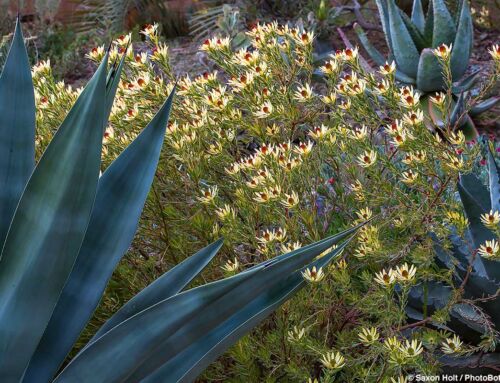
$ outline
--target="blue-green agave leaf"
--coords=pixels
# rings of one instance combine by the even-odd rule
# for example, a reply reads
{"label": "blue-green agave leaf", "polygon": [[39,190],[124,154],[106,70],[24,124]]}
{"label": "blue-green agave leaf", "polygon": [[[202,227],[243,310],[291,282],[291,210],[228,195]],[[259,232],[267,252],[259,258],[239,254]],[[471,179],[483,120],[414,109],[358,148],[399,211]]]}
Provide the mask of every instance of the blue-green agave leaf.
{"label": "blue-green agave leaf", "polygon": [[217,253],[223,244],[223,239],[219,240],[202,249],[190,257],[167,272],[135,296],[121,308],[99,329],[90,342],[94,341],[112,328],[141,311],[180,292],[204,269]]}
{"label": "blue-green agave leaf", "polygon": [[432,48],[426,48],[421,52],[418,65],[417,84],[418,89],[424,92],[431,92],[435,91],[442,90],[445,85],[442,73],[442,68],[437,58],[434,54]]}
{"label": "blue-green agave leaf", "polygon": [[12,218],[22,192],[35,166],[35,106],[34,93],[29,62],[22,34],[21,24],[18,18],[13,40],[0,77],[0,250],[3,244]]}
{"label": "blue-green agave leaf", "polygon": [[457,100],[450,115],[450,124],[453,128],[456,125],[460,125],[460,123],[459,119],[461,119],[463,112],[464,114],[465,108],[464,97],[464,93],[462,92]]}
{"label": "blue-green agave leaf", "polygon": [[[477,338],[477,335],[473,333],[475,332],[480,334],[484,334],[487,330],[486,324],[483,317],[480,313],[478,309],[472,305],[467,303],[460,303],[453,306],[450,312],[450,327],[455,328],[460,324],[462,325],[461,328],[469,339],[472,338]],[[468,329],[464,329],[463,325],[464,326],[468,327]]]}
{"label": "blue-green agave leaf", "polygon": [[433,0],[429,0],[427,14],[425,22],[424,31],[424,36],[429,46],[432,46],[433,36],[434,23],[433,6]]}
{"label": "blue-green agave leaf", "polygon": [[[145,360],[160,342],[159,336],[165,337],[181,328],[189,316],[200,315],[210,304],[261,272],[265,266],[263,265],[248,273],[241,273],[233,277],[214,282],[180,293],[141,312],[121,323],[82,350],[54,380],[58,383],[90,380],[95,383],[104,382],[122,381],[133,372],[135,366]],[[113,371],[106,369],[104,361],[108,361],[113,360],[114,366]],[[89,365],[95,371],[88,370]]]}
{"label": "blue-green agave leaf", "polygon": [[433,30],[432,47],[436,48],[437,47],[442,44],[446,44],[449,45],[454,42],[457,31],[453,18],[445,4],[444,0],[433,0],[432,7],[433,5]]}
{"label": "blue-green agave leaf", "polygon": [[457,83],[453,84],[452,88],[452,92],[453,94],[457,94],[470,90],[476,83],[479,79],[479,76],[480,70],[475,70],[475,71],[468,75]]}
{"label": "blue-green agave leaf", "polygon": [[460,174],[460,185],[471,195],[473,195],[476,202],[479,206],[482,212],[488,212],[491,208],[491,204],[490,195],[488,189],[483,184],[481,180],[472,173],[466,174]]}
{"label": "blue-green agave leaf", "polygon": [[424,34],[425,26],[425,18],[421,0],[414,0],[412,8],[411,19],[411,20],[418,30],[423,34]]}
{"label": "blue-green agave leaf", "polygon": [[[336,243],[335,237],[326,240],[297,250],[278,260],[267,261],[257,267],[232,277],[183,292],[144,310],[113,328],[82,351],[61,373],[56,382],[70,382],[91,379],[95,383],[125,380],[134,372],[138,365],[152,356],[157,348],[172,338],[179,331],[189,331],[190,336],[171,346],[166,356],[170,357],[189,345],[190,339],[198,337],[217,326],[265,291],[276,285],[280,280],[308,264],[313,258]],[[106,368],[111,362],[117,368]],[[201,317],[202,323],[198,323]]]}
{"label": "blue-green agave leaf", "polygon": [[[469,222],[469,229],[475,249],[480,247],[486,240],[490,240],[494,238],[493,233],[483,225],[479,216],[485,212],[482,207],[476,196],[472,194],[464,188],[460,181],[457,186],[462,203]],[[474,265],[474,270],[481,275],[487,275],[487,271],[485,268],[483,260],[479,257],[475,257]]]}
{"label": "blue-green agave leaf", "polygon": [[[354,25],[354,29],[356,32],[361,43],[370,56],[377,65],[382,66],[390,60],[386,60],[380,52],[371,43],[366,34],[360,25],[356,23]],[[403,82],[407,84],[415,84],[415,79],[408,76],[403,73],[399,70],[396,70],[395,77],[397,80]]]}
{"label": "blue-green agave leaf", "polygon": [[[490,149],[488,147],[488,156],[489,187],[491,202],[491,210],[500,212],[500,170]],[[500,283],[500,265],[497,261],[493,261],[488,259],[483,259],[483,262],[486,268],[486,271],[489,278],[494,280]],[[498,306],[498,301],[494,303]]]}
{"label": "blue-green agave leaf", "polygon": [[500,212],[500,172],[497,164],[492,154],[490,149],[488,147],[488,163],[489,181],[489,185],[491,204],[491,210]]}
{"label": "blue-green agave leaf", "polygon": [[[471,371],[471,366],[477,366],[480,364],[483,366],[496,366],[500,365],[500,353],[476,353],[476,354],[465,356],[454,356],[444,355],[439,358],[439,362],[445,366],[444,368],[448,367],[451,368],[450,373],[456,373],[458,369],[469,372]],[[479,367],[474,369],[474,373],[491,374],[491,369],[487,367]]]}
{"label": "blue-green agave leaf", "polygon": [[107,54],[102,63],[70,111],[50,143],[31,176],[22,195],[6,239],[0,263],[0,375],[6,381],[19,381],[49,321],[61,292],[75,262],[88,225],[96,192],[99,174],[102,134],[104,118]]}
{"label": "blue-green agave leaf", "polygon": [[[160,382],[191,382],[212,362],[234,343],[260,323],[265,318],[306,285],[301,273],[303,271],[297,271],[284,279],[277,285],[259,296],[218,326],[197,339],[193,339],[191,344],[181,352],[167,361],[163,357],[165,349],[161,346],[152,358],[145,362],[128,380],[130,382],[140,380],[145,383]],[[347,241],[328,254],[312,263],[308,267],[324,267],[342,252],[349,241]],[[176,337],[186,336],[186,333],[179,332]]]}
{"label": "blue-green agave leaf", "polygon": [[399,70],[397,68],[395,74],[395,79],[406,84],[416,84],[416,80],[413,78],[408,76]]}
{"label": "blue-green agave leaf", "polygon": [[120,81],[121,75],[125,63],[126,55],[127,54],[123,54],[118,64],[119,65],[114,64],[108,74],[106,85],[106,108],[105,121],[107,122],[109,118],[115,97]]}
{"label": "blue-green agave leaf", "polygon": [[367,52],[376,64],[380,66],[385,64],[386,60],[382,54],[372,45],[365,32],[359,24],[355,23],[353,27],[358,36],[359,39],[362,45]]}
{"label": "blue-green agave leaf", "polygon": [[466,71],[472,50],[471,42],[473,41],[473,28],[471,15],[468,0],[462,0],[463,4],[461,10],[457,31],[453,42],[453,46],[451,54],[451,64],[452,78],[456,80],[460,79]]}
{"label": "blue-green agave leaf", "polygon": [[469,140],[476,139],[479,135],[479,134],[473,121],[469,114],[466,114],[460,122],[459,128],[464,134],[466,138],[466,140],[471,141]]}
{"label": "blue-green agave leaf", "polygon": [[500,101],[500,97],[492,97],[490,98],[485,100],[477,104],[469,110],[469,115],[473,117],[477,116],[484,112],[485,112],[493,107]]}
{"label": "blue-green agave leaf", "polygon": [[[320,245],[331,244],[331,246],[340,242],[358,231],[362,227],[370,221],[367,221],[352,227],[344,230],[336,234],[311,244],[305,246],[297,250],[277,256],[268,262],[276,262],[284,260],[293,257],[302,252],[311,249],[315,248]],[[260,265],[256,265],[242,272],[246,272],[254,269],[255,268],[260,267]]]}
{"label": "blue-green agave leaf", "polygon": [[483,225],[480,218],[481,214],[486,212],[478,201],[476,196],[462,186],[461,181],[458,184],[458,189],[464,208],[466,214],[470,225],[471,233],[473,237],[474,246],[477,248],[487,240],[491,240],[493,237],[493,233]]}
{"label": "blue-green agave leaf", "polygon": [[389,19],[389,15],[387,3],[388,0],[375,0],[379,13],[382,26],[388,47],[391,52],[393,51],[393,47],[391,39],[391,33]]}
{"label": "blue-green agave leaf", "polygon": [[416,26],[415,26],[410,18],[404,11],[400,9],[400,14],[403,21],[412,39],[416,46],[418,51],[420,51],[428,46],[424,36]]}
{"label": "blue-green agave leaf", "polygon": [[399,8],[395,5],[395,0],[388,0],[388,9],[391,39],[393,49],[392,49],[398,69],[408,76],[416,78],[419,62],[419,53],[415,44],[401,16]]}
{"label": "blue-green agave leaf", "polygon": [[116,266],[129,247],[134,236],[141,213],[153,179],[159,158],[174,94],[173,92],[149,124],[106,170],[99,180],[96,198],[87,232],[75,264],[58,301],[52,317],[32,359],[25,375],[25,382],[46,382],[55,375],[61,363],[70,351],[98,304],[109,280]]}

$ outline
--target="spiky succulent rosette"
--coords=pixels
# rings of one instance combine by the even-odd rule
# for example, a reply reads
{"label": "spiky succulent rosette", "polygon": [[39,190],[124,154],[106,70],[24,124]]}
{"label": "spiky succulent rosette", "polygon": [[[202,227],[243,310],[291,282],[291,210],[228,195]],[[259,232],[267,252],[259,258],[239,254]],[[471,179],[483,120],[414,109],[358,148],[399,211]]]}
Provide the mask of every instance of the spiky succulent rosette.
{"label": "spiky succulent rosette", "polygon": [[[500,308],[498,295],[500,290],[500,251],[498,243],[500,200],[500,172],[493,156],[490,151],[488,155],[489,175],[489,191],[474,174],[463,174],[458,184],[458,191],[468,222],[467,235],[463,238],[456,234],[449,235],[449,245],[446,245],[433,236],[437,264],[444,270],[448,270],[453,278],[453,287],[441,282],[431,281],[415,286],[410,292],[407,310],[408,317],[418,321],[432,318],[431,323],[442,329],[452,331],[467,342],[478,343],[481,338],[483,343],[478,345],[478,354],[483,353],[490,366],[500,366],[500,351],[497,345],[498,331],[500,327]],[[477,361],[477,354],[452,357],[445,353],[440,359],[445,365],[469,371]],[[449,309],[449,316],[444,324],[435,321],[443,309]],[[461,297],[457,298],[455,291],[461,292]]]}
{"label": "spiky succulent rosette", "polygon": [[448,122],[461,128],[470,137],[477,134],[472,118],[494,106],[500,98],[494,97],[475,105],[468,114],[463,113],[469,90],[474,86],[478,79],[478,70],[463,78],[467,70],[473,46],[473,27],[469,3],[465,0],[459,1],[457,11],[452,14],[443,0],[429,0],[427,15],[425,15],[421,0],[414,0],[410,17],[396,5],[395,0],[376,0],[382,25],[390,55],[386,59],[372,44],[359,24],[354,27],[361,43],[376,64],[382,66],[388,61],[395,61],[397,69],[395,75],[397,80],[414,86],[425,95],[421,98],[422,108],[429,122],[435,126],[442,127],[447,119],[425,94],[446,90],[447,85],[442,66],[435,52],[435,48],[449,49],[449,60],[453,99],[451,103],[452,113]]}
{"label": "spiky succulent rosette", "polygon": [[[472,49],[473,37],[473,30],[470,9],[467,0],[462,0],[455,15],[451,14],[443,0],[430,0],[426,17],[420,0],[414,0],[411,17],[407,16],[396,4],[394,0],[377,0],[377,4],[385,37],[390,53],[390,58],[396,62],[398,70],[396,76],[400,81],[415,85],[421,92],[432,92],[442,90],[445,86],[441,65],[432,50],[443,44],[452,47],[450,55],[452,77],[454,81],[458,81],[466,72]],[[375,62],[379,65],[383,65],[386,60],[382,55],[370,42],[361,28],[358,24],[355,28],[362,44]]]}

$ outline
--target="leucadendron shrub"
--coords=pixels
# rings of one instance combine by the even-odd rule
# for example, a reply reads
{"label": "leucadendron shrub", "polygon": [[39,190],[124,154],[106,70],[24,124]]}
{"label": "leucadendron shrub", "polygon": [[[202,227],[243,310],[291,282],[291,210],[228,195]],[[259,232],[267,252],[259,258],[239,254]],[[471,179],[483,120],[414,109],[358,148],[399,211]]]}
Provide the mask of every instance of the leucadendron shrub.
{"label": "leucadendron shrub", "polygon": [[[162,156],[134,245],[116,273],[86,335],[142,286],[204,244],[220,236],[226,238],[222,255],[205,276],[208,280],[242,270],[270,257],[319,239],[355,221],[371,219],[337,263],[328,269],[310,270],[303,276],[314,286],[286,304],[261,327],[242,340],[204,374],[205,381],[242,382],[282,381],[301,382],[365,381],[404,382],[407,372],[434,373],[440,369],[438,359],[443,353],[461,355],[477,347],[455,339],[452,334],[425,324],[445,324],[449,314],[443,310],[422,322],[408,321],[405,310],[410,287],[433,280],[451,284],[452,273],[436,267],[431,233],[444,241],[453,226],[462,236],[468,225],[455,189],[459,174],[482,168],[483,157],[479,140],[467,141],[449,118],[431,130],[420,108],[419,95],[412,87],[401,87],[394,81],[395,66],[391,62],[373,71],[362,64],[357,47],[336,52],[317,68],[313,63],[313,33],[273,22],[247,32],[251,45],[233,52],[229,38],[215,37],[204,42],[200,48],[215,65],[216,71],[178,78],[178,98],[174,105]],[[151,117],[176,80],[170,65],[168,48],[160,39],[155,25],[143,30],[148,46],[135,51],[128,35],[119,37],[111,47],[111,61],[126,53],[124,73],[105,135],[104,166],[112,160]],[[44,147],[64,113],[79,92],[53,80],[48,63],[39,63],[33,70],[37,89],[39,146]],[[491,49],[493,60],[485,86],[498,79],[500,54],[496,46]],[[444,115],[451,115],[451,103],[444,92],[431,98]],[[100,62],[105,48],[97,47],[88,54],[91,61]],[[444,74],[449,64],[445,58],[441,60]],[[468,99],[464,112],[475,101]],[[445,347],[454,341],[460,347]],[[457,302],[463,292],[456,290]]]}

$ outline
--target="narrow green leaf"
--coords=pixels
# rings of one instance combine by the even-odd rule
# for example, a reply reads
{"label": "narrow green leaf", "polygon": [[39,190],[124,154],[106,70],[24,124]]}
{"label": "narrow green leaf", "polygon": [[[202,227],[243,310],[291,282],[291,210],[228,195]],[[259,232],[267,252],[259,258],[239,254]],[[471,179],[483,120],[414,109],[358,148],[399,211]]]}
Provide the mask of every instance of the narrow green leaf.
{"label": "narrow green leaf", "polygon": [[183,289],[204,269],[217,253],[223,244],[223,240],[220,239],[199,251],[167,272],[135,296],[114,314],[99,330],[93,337],[90,342],[94,341],[112,328],[141,311],[180,292]]}
{"label": "narrow green leaf", "polygon": [[126,55],[127,54],[123,54],[118,65],[114,64],[109,72],[108,77],[106,83],[106,108],[105,121],[107,122],[109,118],[115,97],[120,81],[121,75],[125,63]]}
{"label": "narrow green leaf", "polygon": [[465,110],[464,97],[464,93],[462,92],[457,100],[452,110],[450,117],[450,124],[453,128],[456,125],[460,125],[460,121],[459,120],[462,116]]}
{"label": "narrow green leaf", "polygon": [[473,25],[469,6],[467,0],[462,0],[463,4],[461,10],[456,36],[454,37],[453,46],[451,54],[451,66],[452,76],[455,81],[461,78],[467,70],[472,49],[473,33]]}
{"label": "narrow green leaf", "polygon": [[493,239],[493,233],[483,225],[480,218],[481,214],[488,212],[483,209],[474,192],[474,190],[470,191],[465,189],[460,181],[458,184],[458,189],[464,208],[466,215],[468,219],[471,232],[473,238],[474,246],[477,248],[487,240]]}
{"label": "narrow green leaf", "polygon": [[400,10],[400,14],[403,21],[410,34],[412,39],[416,46],[418,51],[420,51],[425,48],[427,47],[427,43],[423,35],[418,28],[414,25],[412,21],[406,14],[403,10]]}
{"label": "narrow green leaf", "polygon": [[40,160],[27,184],[16,211],[4,245],[0,267],[0,376],[6,381],[19,381],[47,325],[58,298],[75,262],[87,228],[95,196],[99,174],[102,133],[105,111],[106,57],[70,111]]}
{"label": "narrow green leaf", "polygon": [[[90,379],[95,383],[115,381],[122,381],[131,373],[135,365],[143,361],[156,346],[159,342],[158,335],[165,336],[181,327],[188,317],[194,315],[199,311],[203,310],[211,303],[262,271],[263,266],[248,273],[241,273],[233,277],[210,283],[176,295],[141,312],[112,329],[80,352],[57,377],[54,382],[59,383],[63,382],[86,381]],[[115,367],[112,371],[106,367],[108,360],[113,361]],[[138,330],[148,328],[147,332]]]}
{"label": "narrow green leaf", "polygon": [[429,0],[428,6],[427,15],[425,22],[424,31],[424,36],[429,46],[433,45],[432,44],[433,38],[434,20],[433,7],[433,0]]}
{"label": "narrow green leaf", "polygon": [[454,22],[453,18],[450,13],[445,4],[444,0],[433,0],[433,30],[432,47],[435,48],[442,44],[446,44],[449,45],[454,42],[457,31]]}
{"label": "narrow green leaf", "polygon": [[[479,216],[485,212],[482,207],[480,202],[478,202],[476,195],[464,188],[460,181],[457,186],[464,209],[469,222],[469,230],[472,238],[473,244],[476,249],[486,241],[494,238],[493,233],[483,225]],[[476,257],[474,263],[474,270],[481,275],[487,275],[484,263],[481,257]]]}
{"label": "narrow green leaf", "polygon": [[358,36],[359,39],[362,45],[376,64],[380,66],[385,64],[386,60],[382,54],[372,45],[365,32],[359,24],[355,23],[353,27]]}
{"label": "narrow green leaf", "polygon": [[[144,383],[161,382],[191,382],[212,362],[228,348],[294,295],[306,285],[300,270],[287,277],[283,277],[281,282],[270,290],[262,294],[215,328],[198,338],[192,338],[190,346],[166,362],[164,357],[165,345],[159,348],[151,358],[138,368],[134,374],[127,380],[130,382],[139,380]],[[340,254],[349,242],[348,240],[333,251],[309,265],[308,267],[324,267]],[[175,337],[182,337],[188,335],[180,331]]]}
{"label": "narrow green leaf", "polygon": [[483,212],[489,211],[491,208],[491,201],[489,192],[487,188],[483,185],[482,181],[478,178],[472,173],[466,174],[460,174],[460,183],[463,188],[471,195],[473,195],[476,202],[480,207]]}
{"label": "narrow green leaf", "polygon": [[[265,262],[259,266],[230,278],[208,284],[176,295],[142,311],[112,329],[81,352],[61,373],[56,382],[70,382],[90,379],[94,382],[122,381],[131,375],[139,364],[148,359],[160,345],[165,342],[181,329],[190,331],[190,337],[197,337],[220,324],[263,292],[276,285],[281,278],[285,278],[293,272],[305,266],[316,256],[337,242],[333,237],[319,243],[304,247],[288,254],[277,261],[273,260]],[[171,357],[181,349],[187,347],[188,339],[183,339],[170,349],[166,356]],[[111,362],[117,367],[113,369],[106,368]],[[136,330],[147,328],[147,332]],[[203,318],[201,325],[196,321]]]}
{"label": "narrow green leaf", "polygon": [[382,26],[388,47],[391,52],[393,51],[393,47],[391,39],[391,33],[389,20],[389,16],[387,2],[389,0],[375,0],[379,13]]}
{"label": "narrow green leaf", "polygon": [[150,123],[107,169],[99,180],[96,197],[87,232],[75,264],[61,294],[54,312],[27,370],[25,377],[25,382],[45,382],[50,380],[56,373],[60,365],[73,346],[98,304],[109,280],[116,266],[129,247],[134,236],[141,213],[153,179],[159,158],[174,94],[173,91],[167,100]]}
{"label": "narrow green leaf", "polygon": [[475,70],[475,71],[468,75],[460,81],[456,83],[452,86],[452,92],[453,94],[457,94],[470,90],[476,83],[479,79],[479,76],[480,70]]}
{"label": "narrow green leaf", "polygon": [[395,0],[388,0],[388,8],[390,28],[392,46],[393,46],[392,52],[394,55],[397,66],[402,72],[411,77],[416,78],[420,55],[410,34],[404,23],[399,10],[395,3]]}
{"label": "narrow green leaf", "polygon": [[[371,43],[366,34],[362,28],[359,24],[355,23],[354,25],[354,29],[357,34],[360,41],[363,46],[373,60],[377,65],[382,66],[387,62],[391,60],[386,60],[383,56]],[[395,77],[397,80],[403,82],[407,84],[415,84],[415,79],[408,76],[401,72],[400,70],[396,70]]]}
{"label": "narrow green leaf", "polygon": [[12,218],[22,192],[35,166],[35,101],[30,67],[27,54],[22,35],[21,24],[18,18],[13,40],[0,77],[0,249],[4,241]]}
{"label": "narrow green leaf", "polygon": [[471,117],[477,116],[487,111],[493,107],[500,101],[500,97],[492,97],[490,98],[485,100],[477,104],[473,107],[471,109],[469,113]]}
{"label": "narrow green leaf", "polygon": [[[500,212],[500,170],[498,166],[492,153],[490,148],[488,148],[488,161],[489,183],[489,187],[491,203],[491,210]],[[483,259],[486,269],[488,277],[500,283],[500,263],[487,259]]]}
{"label": "narrow green leaf", "polygon": [[411,20],[421,33],[423,34],[425,30],[425,18],[421,0],[414,0],[412,9]]}
{"label": "narrow green leaf", "polygon": [[421,53],[418,65],[417,84],[418,89],[424,92],[433,92],[441,90],[444,88],[445,84],[442,73],[442,68],[438,60],[434,54],[432,48],[425,48]]}
{"label": "narrow green leaf", "polygon": [[491,205],[491,210],[500,212],[500,171],[494,157],[493,156],[490,149],[488,147],[488,162],[489,182],[489,186]]}
{"label": "narrow green leaf", "polygon": [[[264,291],[249,302],[243,307],[224,318],[219,318],[215,326],[207,326],[207,322],[204,317],[193,318],[192,322],[180,330],[170,338],[163,342],[149,358],[128,377],[125,383],[140,381],[168,362],[175,359],[178,363],[180,354],[186,356],[187,350],[193,347],[198,347],[202,349],[208,346],[203,339],[214,330],[220,335],[220,327],[225,334],[215,343],[216,349],[204,360],[199,360],[201,370],[214,358],[237,339],[237,337],[248,331],[278,307],[299,289],[305,285],[300,269],[290,274],[284,273],[278,276],[272,287]],[[321,267],[330,262],[333,257],[341,253],[349,241],[306,267]],[[200,369],[189,373],[190,377],[187,381],[196,376]],[[236,334],[231,334],[233,330],[241,330]],[[198,330],[206,325],[206,331]],[[245,328],[239,328],[241,324]],[[177,351],[172,352],[173,348]]]}
{"label": "narrow green leaf", "polygon": [[[500,353],[496,353],[477,353],[472,355],[464,356],[452,356],[444,355],[439,358],[440,363],[441,363],[446,367],[452,368],[451,372],[456,373],[457,369],[466,371],[471,374],[471,366],[477,366],[480,364],[483,366],[500,366]],[[479,367],[476,369],[474,369],[474,373],[491,374],[492,369],[485,367]]]}

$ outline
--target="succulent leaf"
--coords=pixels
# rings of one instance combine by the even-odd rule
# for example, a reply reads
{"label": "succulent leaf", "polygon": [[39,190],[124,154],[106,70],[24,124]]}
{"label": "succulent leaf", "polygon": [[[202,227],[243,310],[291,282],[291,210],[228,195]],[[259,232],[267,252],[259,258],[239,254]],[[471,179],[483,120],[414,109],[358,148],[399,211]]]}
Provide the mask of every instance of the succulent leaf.
{"label": "succulent leaf", "polygon": [[433,0],[433,30],[432,47],[437,47],[442,44],[446,44],[449,45],[454,42],[455,37],[457,30],[453,18],[445,4],[444,0]]}
{"label": "succulent leaf", "polygon": [[120,260],[129,247],[132,240],[157,167],[174,93],[172,92],[160,110],[149,124],[106,170],[99,180],[95,202],[87,231],[75,264],[61,294],[49,323],[26,372],[25,377],[35,381],[47,381],[55,375],[60,364],[69,352],[100,301],[109,279]]}
{"label": "succulent leaf", "polygon": [[125,63],[126,56],[127,55],[123,54],[118,64],[119,65],[114,64],[108,74],[106,85],[106,108],[105,121],[107,122],[109,118],[115,97],[120,81],[122,71]]}
{"label": "succulent leaf", "polygon": [[403,73],[411,77],[416,77],[419,63],[419,53],[405,24],[401,16],[399,9],[396,5],[394,0],[388,0],[388,6],[391,40],[393,47],[392,52],[394,55],[397,66]]}
{"label": "succulent leaf", "polygon": [[481,102],[472,107],[470,111],[469,110],[469,115],[473,117],[481,114],[487,111],[493,107],[500,101],[500,97],[496,96],[498,97],[492,97]]}
{"label": "succulent leaf", "polygon": [[450,124],[452,127],[459,126],[461,122],[459,119],[462,120],[462,116],[465,110],[464,97],[464,92],[460,93],[459,97],[455,103],[455,104],[450,115]]}
{"label": "succulent leaf", "polygon": [[491,204],[490,195],[488,189],[483,185],[482,181],[478,178],[472,173],[466,174],[460,174],[460,185],[470,194],[474,196],[475,200],[483,212],[491,210]]}
{"label": "succulent leaf", "polygon": [[[92,379],[93,382],[107,382],[117,380],[124,380],[134,372],[139,361],[145,361],[153,355],[157,347],[168,342],[172,345],[164,356],[170,358],[189,345],[192,339],[197,339],[208,331],[216,327],[263,293],[274,287],[293,272],[304,267],[316,256],[336,243],[336,238],[328,238],[317,243],[292,252],[276,260],[267,261],[256,267],[232,277],[183,292],[146,309],[110,330],[81,352],[62,372],[55,382],[66,382]],[[111,360],[119,360],[119,368],[107,369]],[[175,334],[180,331],[187,332],[190,336],[176,339]],[[149,329],[147,333],[135,331],[146,326]],[[175,345],[169,342],[175,339]],[[203,316],[199,315],[203,310]]]}
{"label": "succulent leaf", "polygon": [[433,38],[434,20],[433,5],[433,0],[429,0],[427,14],[425,21],[424,32],[424,36],[429,46],[433,45],[432,44]]}
{"label": "succulent leaf", "polygon": [[[477,366],[481,363],[482,365],[489,366],[500,366],[500,353],[481,353],[465,356],[452,356],[444,355],[438,359],[439,361],[446,366],[451,368],[450,373],[457,373],[457,368],[459,372],[470,372],[470,366]],[[486,367],[481,369],[474,369],[474,373],[479,374],[479,373],[486,374],[491,373],[491,369]]]}
{"label": "succulent leaf", "polygon": [[391,52],[393,51],[393,47],[391,39],[391,34],[389,18],[389,14],[387,2],[391,0],[375,0],[379,13],[382,26],[388,47]]}
{"label": "succulent leaf", "polygon": [[431,92],[441,90],[445,85],[442,73],[442,69],[440,64],[438,60],[434,54],[432,48],[424,48],[420,55],[420,58],[418,63],[417,84],[418,89],[424,92]]}
{"label": "succulent leaf", "polygon": [[29,62],[22,35],[21,24],[18,18],[13,40],[0,78],[0,247],[4,241],[15,210],[23,190],[35,166],[35,104],[34,93]]}
{"label": "succulent leaf", "polygon": [[452,51],[451,54],[451,66],[452,78],[456,80],[460,79],[466,71],[472,50],[473,30],[472,20],[469,6],[467,0],[462,0],[463,4],[461,10],[459,21],[456,34],[454,38]]}
{"label": "succulent leaf", "polygon": [[468,219],[473,241],[475,248],[479,248],[485,241],[493,239],[493,233],[483,225],[480,218],[481,214],[485,213],[475,194],[475,190],[466,190],[460,181],[458,184],[458,189],[461,200],[463,204],[466,215]]}
{"label": "succulent leaf", "polygon": [[415,45],[419,52],[420,51],[428,46],[425,40],[424,36],[419,30],[413,23],[411,19],[406,14],[403,10],[400,10],[400,14],[403,21]]}
{"label": "succulent leaf", "polygon": [[[162,362],[163,353],[161,348],[155,355],[156,361],[150,361],[139,368],[134,375],[136,379],[140,377],[141,381],[145,383],[175,381],[187,382],[192,381],[212,362],[228,348],[274,311],[284,302],[305,286],[306,283],[299,270],[270,290],[252,301],[224,322],[201,337],[177,355],[166,362]],[[335,258],[339,256],[349,241],[348,240],[327,255],[312,263],[309,267],[316,266],[317,268],[326,266]]]}
{"label": "succulent leaf", "polygon": [[468,75],[457,83],[455,83],[452,87],[452,92],[453,94],[457,94],[470,90],[476,83],[479,79],[479,70],[477,70]]}
{"label": "succulent leaf", "polygon": [[414,0],[413,3],[411,16],[411,20],[417,29],[423,34],[425,29],[425,18],[421,0]]}
{"label": "succulent leaf", "polygon": [[220,239],[199,251],[167,272],[144,289],[135,296],[121,308],[101,327],[91,340],[89,344],[120,323],[145,309],[173,296],[182,290],[204,269],[217,253],[224,241]]}
{"label": "succulent leaf", "polygon": [[[469,222],[469,228],[473,244],[476,249],[486,241],[494,238],[493,233],[482,224],[480,217],[485,211],[482,209],[481,204],[476,196],[472,194],[474,190],[466,190],[460,180],[457,186],[464,209]],[[487,274],[483,261],[480,257],[476,257],[473,265],[475,271],[482,275]]]}
{"label": "succulent leaf", "polygon": [[[356,23],[354,26],[354,29],[357,34],[360,41],[362,45],[376,64],[380,66],[384,65],[386,61],[391,61],[385,59],[381,53],[372,45],[365,32],[360,25]],[[408,76],[403,73],[399,70],[396,70],[395,77],[397,80],[403,82],[407,84],[415,84],[415,79]]]}
{"label": "succulent leaf", "polygon": [[500,212],[500,171],[496,162],[490,150],[488,148],[488,163],[489,181],[489,185],[491,204],[491,210]]}
{"label": "succulent leaf", "polygon": [[375,48],[368,38],[365,32],[359,24],[355,23],[353,28],[357,34],[360,41],[362,45],[367,52],[373,60],[377,65],[381,66],[385,64],[386,60],[382,54]]}
{"label": "succulent leaf", "polygon": [[0,375],[7,381],[17,381],[21,378],[50,318],[65,282],[70,274],[86,232],[96,192],[99,174],[102,135],[105,113],[105,95],[107,54],[100,66],[68,114],[38,163],[21,197],[4,244],[0,270]]}

